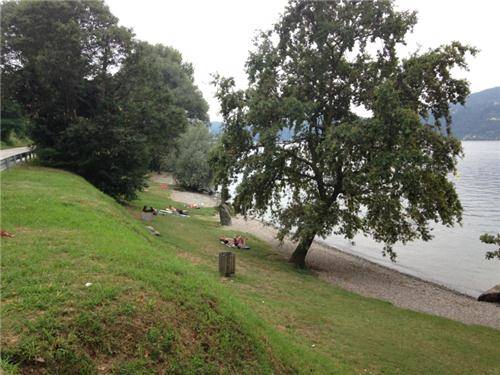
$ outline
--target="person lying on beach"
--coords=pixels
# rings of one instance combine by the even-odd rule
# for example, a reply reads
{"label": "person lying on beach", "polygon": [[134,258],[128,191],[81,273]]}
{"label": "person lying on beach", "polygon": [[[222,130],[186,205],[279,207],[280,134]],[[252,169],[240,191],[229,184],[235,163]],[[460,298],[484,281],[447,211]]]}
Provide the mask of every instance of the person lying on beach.
{"label": "person lying on beach", "polygon": [[173,206],[170,206],[169,209],[174,212],[178,213],[178,214],[187,216],[190,213],[186,210],[180,209]]}
{"label": "person lying on beach", "polygon": [[15,237],[14,235],[4,230],[0,230],[0,236],[3,237],[7,237],[11,238]]}
{"label": "person lying on beach", "polygon": [[229,247],[236,247],[240,249],[250,249],[250,248],[246,243],[246,239],[241,236],[236,236],[233,238],[222,236],[220,238],[219,236],[219,241],[223,244]]}
{"label": "person lying on beach", "polygon": [[223,236],[220,236],[219,239],[220,242],[225,245],[229,247],[234,247],[234,243],[232,238]]}
{"label": "person lying on beach", "polygon": [[246,243],[246,241],[244,237],[240,236],[236,236],[233,241],[235,246],[241,249],[250,249],[250,248]]}
{"label": "person lying on beach", "polygon": [[161,209],[158,211],[159,215],[164,215],[162,216],[168,215],[172,215],[177,214],[177,213],[173,211],[168,208],[164,208],[166,209]]}

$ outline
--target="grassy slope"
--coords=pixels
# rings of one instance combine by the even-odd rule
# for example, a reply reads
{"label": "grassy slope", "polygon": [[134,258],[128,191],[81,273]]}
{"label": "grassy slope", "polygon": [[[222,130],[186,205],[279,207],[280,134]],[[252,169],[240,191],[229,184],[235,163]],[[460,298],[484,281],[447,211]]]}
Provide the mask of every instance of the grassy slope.
{"label": "grassy slope", "polygon": [[[267,343],[260,338],[269,330],[226,291],[220,289],[217,282],[197,273],[189,263],[176,258],[174,246],[165,246],[147,233],[143,226],[135,220],[121,207],[80,178],[63,172],[34,168],[15,168],[2,174],[2,228],[15,234],[15,238],[2,239],[2,336],[3,362],[17,363],[24,371],[55,373],[86,373],[115,371],[119,373],[180,372],[186,373],[231,372],[265,373],[273,370],[286,371],[301,364],[285,364],[273,349],[273,343]],[[284,354],[291,355],[295,349],[283,345]],[[85,287],[86,282],[92,282],[93,286]],[[250,319],[241,319],[246,313]]]}
{"label": "grassy slope", "polygon": [[[358,296],[327,284],[306,273],[295,271],[261,241],[251,238],[252,250],[237,255],[237,276],[229,282],[219,279],[216,270],[217,253],[223,249],[216,239],[223,232],[211,217],[213,210],[199,209],[192,218],[156,217],[154,225],[163,235],[158,238],[148,235],[141,224],[130,217],[124,209],[77,177],[60,171],[29,168],[17,168],[2,173],[2,228],[15,233],[16,238],[2,240],[2,343],[4,360],[19,363],[23,369],[75,372],[77,368],[124,373],[145,373],[163,368],[171,371],[259,373],[271,372],[360,373],[500,373],[500,332],[482,327],[467,326],[456,322],[396,308],[388,303]],[[136,217],[143,203],[161,207],[171,203],[164,191],[154,184],[129,210]],[[93,282],[87,289],[85,282]]]}

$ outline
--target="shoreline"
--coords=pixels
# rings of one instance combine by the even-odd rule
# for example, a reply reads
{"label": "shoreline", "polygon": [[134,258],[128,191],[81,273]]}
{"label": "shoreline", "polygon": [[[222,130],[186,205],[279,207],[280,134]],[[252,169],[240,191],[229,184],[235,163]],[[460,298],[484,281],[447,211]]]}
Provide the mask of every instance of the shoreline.
{"label": "shoreline", "polygon": [[401,271],[395,268],[392,268],[363,257],[363,256],[351,253],[331,245],[327,244],[321,240],[314,240],[314,242],[321,246],[330,251],[340,252],[351,257],[356,258],[360,261],[367,262],[374,266],[381,267],[390,271],[395,272],[403,276],[414,279],[417,281],[426,283],[445,290],[452,293],[477,301],[476,297],[465,292],[460,291],[448,286],[439,283],[439,282],[428,279],[415,275]]}
{"label": "shoreline", "polygon": [[[469,324],[482,325],[500,329],[500,304],[478,302],[474,297],[435,282],[423,279],[377,263],[357,255],[346,252],[324,243],[320,240],[315,240],[308,253],[306,260],[309,269],[322,280],[348,291],[368,297],[386,301],[391,303],[398,307],[440,316]],[[296,244],[287,239],[281,244],[275,237],[277,231],[272,225],[253,218],[246,220],[240,217],[233,217],[231,226],[226,229],[238,232],[245,232],[255,236],[268,244],[285,259],[289,257]],[[204,194],[187,192],[171,189],[171,198],[182,203],[202,202],[206,207],[215,206],[217,202],[216,198]]]}

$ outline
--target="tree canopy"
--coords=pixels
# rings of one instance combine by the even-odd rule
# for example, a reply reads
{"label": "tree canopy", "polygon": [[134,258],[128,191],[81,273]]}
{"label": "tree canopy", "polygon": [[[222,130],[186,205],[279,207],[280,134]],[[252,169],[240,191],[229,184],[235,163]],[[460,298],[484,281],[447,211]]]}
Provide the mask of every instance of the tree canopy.
{"label": "tree canopy", "polygon": [[[352,238],[358,231],[386,244],[384,252],[394,258],[393,244],[418,239],[430,240],[429,221],[452,225],[461,219],[462,208],[454,187],[446,175],[455,171],[457,159],[462,153],[460,142],[452,136],[449,103],[464,103],[469,91],[467,81],[453,78],[451,71],[455,67],[466,68],[466,53],[475,54],[475,49],[456,42],[404,58],[398,57],[398,48],[416,23],[416,13],[395,11],[392,1],[304,1],[292,0],[273,29],[259,34],[246,65],[249,87],[238,91],[232,78],[216,77],[217,92],[225,125],[221,149],[216,154],[216,179],[221,184],[235,183],[240,178],[234,199],[234,208],[245,215],[267,213],[278,227],[280,240],[288,234],[299,243],[290,260],[300,267],[305,267],[305,257],[315,236],[324,237],[332,233]],[[279,135],[284,129],[292,129],[291,140],[281,141]],[[361,107],[372,113],[368,118],[356,114],[355,107]]]}
{"label": "tree canopy", "polygon": [[161,160],[175,144],[177,137],[185,131],[189,118],[207,121],[208,106],[194,83],[192,66],[182,60],[182,55],[172,48],[159,45],[154,46],[135,40],[132,31],[118,25],[118,20],[109,10],[102,0],[62,1],[34,1],[23,0],[2,2],[2,99],[8,99],[9,107],[2,106],[2,112],[13,111],[16,105],[22,107],[15,113],[26,113],[31,120],[30,137],[34,142],[39,159],[43,164],[68,169],[82,175],[102,190],[120,199],[130,199],[143,187],[148,169],[161,170]]}

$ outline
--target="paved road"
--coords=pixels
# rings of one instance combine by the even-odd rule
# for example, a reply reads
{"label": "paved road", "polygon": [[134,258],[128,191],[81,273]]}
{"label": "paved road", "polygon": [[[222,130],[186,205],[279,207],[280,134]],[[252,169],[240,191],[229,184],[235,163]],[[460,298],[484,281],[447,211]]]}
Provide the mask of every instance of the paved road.
{"label": "paved road", "polygon": [[28,147],[18,147],[16,148],[12,148],[4,150],[0,150],[0,160],[2,160],[11,156],[25,152],[29,151],[31,149]]}

